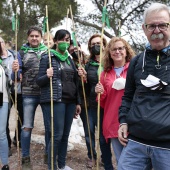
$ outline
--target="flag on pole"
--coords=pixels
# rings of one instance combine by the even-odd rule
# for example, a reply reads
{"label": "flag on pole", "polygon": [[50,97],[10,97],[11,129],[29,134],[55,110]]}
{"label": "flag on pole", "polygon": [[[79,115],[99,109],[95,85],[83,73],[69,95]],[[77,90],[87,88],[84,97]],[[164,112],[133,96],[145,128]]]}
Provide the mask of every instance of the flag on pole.
{"label": "flag on pole", "polygon": [[[12,30],[15,31],[16,29],[16,17],[17,17],[15,13],[12,18]],[[19,20],[17,18],[17,30],[19,27]]]}
{"label": "flag on pole", "polygon": [[49,18],[45,17],[44,16],[43,22],[43,26],[42,31],[43,29],[43,33],[47,32],[47,24],[46,26],[47,20]]}
{"label": "flag on pole", "polygon": [[102,23],[106,23],[107,27],[110,28],[110,26],[108,14],[106,7],[104,5],[102,13]]}
{"label": "flag on pole", "polygon": [[77,42],[75,36],[75,32],[72,32],[72,36],[74,48],[75,47],[79,46],[77,44]]}

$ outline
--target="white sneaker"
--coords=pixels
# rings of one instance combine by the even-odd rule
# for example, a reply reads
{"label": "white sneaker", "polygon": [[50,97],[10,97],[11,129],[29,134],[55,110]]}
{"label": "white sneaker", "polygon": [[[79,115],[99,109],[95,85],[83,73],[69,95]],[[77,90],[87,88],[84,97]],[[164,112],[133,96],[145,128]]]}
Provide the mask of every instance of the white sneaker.
{"label": "white sneaker", "polygon": [[58,168],[58,170],[74,170],[68,166],[66,166],[62,168]]}

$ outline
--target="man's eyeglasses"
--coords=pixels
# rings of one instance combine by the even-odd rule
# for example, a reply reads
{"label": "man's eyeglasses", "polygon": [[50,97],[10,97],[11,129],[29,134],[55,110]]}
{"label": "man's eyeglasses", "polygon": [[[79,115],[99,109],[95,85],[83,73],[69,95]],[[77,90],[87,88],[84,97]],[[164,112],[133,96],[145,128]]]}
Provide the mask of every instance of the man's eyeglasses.
{"label": "man's eyeglasses", "polygon": [[158,30],[165,31],[166,31],[170,24],[170,23],[162,23],[160,24],[145,24],[146,29],[149,31],[154,31],[156,28],[157,27],[160,29]]}
{"label": "man's eyeglasses", "polygon": [[121,52],[125,49],[125,46],[120,47],[111,49],[109,50],[112,52],[117,52],[117,49],[120,53]]}

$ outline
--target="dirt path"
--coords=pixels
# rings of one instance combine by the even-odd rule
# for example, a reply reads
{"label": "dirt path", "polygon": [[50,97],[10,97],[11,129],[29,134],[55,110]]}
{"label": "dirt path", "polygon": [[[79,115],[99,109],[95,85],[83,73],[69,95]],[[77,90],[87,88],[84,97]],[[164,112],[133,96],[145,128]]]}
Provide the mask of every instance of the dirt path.
{"label": "dirt path", "polygon": [[[40,107],[38,107],[36,112],[35,119],[35,123],[33,131],[31,146],[31,152],[30,150],[31,156],[31,161],[33,166],[33,170],[47,170],[47,164],[46,166],[43,162],[44,148],[44,128],[42,115]],[[84,142],[83,140],[82,144],[74,144],[74,149],[68,152],[66,164],[75,170],[88,170],[87,166],[86,168],[87,152],[86,147]],[[15,146],[12,146],[12,155],[9,159],[10,170],[19,170],[18,165],[18,158],[17,151]],[[15,124],[15,117],[14,110],[12,110],[10,117],[10,121],[11,139],[12,139],[14,134]],[[114,168],[115,166],[116,168],[115,162],[115,158],[113,157]],[[100,164],[100,170],[104,170],[104,169]]]}

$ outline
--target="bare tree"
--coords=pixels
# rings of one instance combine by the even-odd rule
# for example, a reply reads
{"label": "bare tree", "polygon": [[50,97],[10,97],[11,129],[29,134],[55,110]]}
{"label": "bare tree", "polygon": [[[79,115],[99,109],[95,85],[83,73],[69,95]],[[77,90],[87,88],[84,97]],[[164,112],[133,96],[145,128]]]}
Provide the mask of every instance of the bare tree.
{"label": "bare tree", "polygon": [[[106,27],[104,31],[105,35],[110,38],[114,36],[118,36],[119,34],[119,22],[120,20],[121,30],[121,36],[122,36],[128,39],[130,44],[134,47],[136,51],[139,51],[143,49],[145,43],[146,43],[142,28],[143,17],[143,13],[147,6],[151,4],[154,1],[148,0],[108,0],[107,5],[107,9],[109,17],[110,23],[111,28],[109,29]],[[102,21],[101,21],[103,5],[104,1],[102,0],[91,0],[95,8],[90,14],[82,13],[81,13],[73,18],[76,22],[78,27],[82,27],[78,30],[80,36],[79,38],[86,42],[89,37],[87,38],[88,35],[96,32],[100,33],[102,28]],[[158,2],[170,4],[167,0],[163,1],[156,1]],[[82,35],[86,35],[84,36],[82,38]]]}

